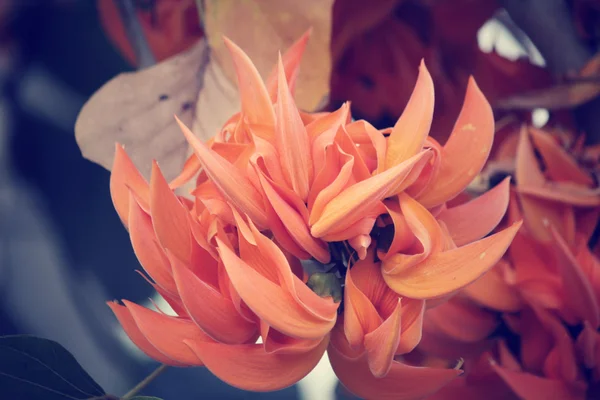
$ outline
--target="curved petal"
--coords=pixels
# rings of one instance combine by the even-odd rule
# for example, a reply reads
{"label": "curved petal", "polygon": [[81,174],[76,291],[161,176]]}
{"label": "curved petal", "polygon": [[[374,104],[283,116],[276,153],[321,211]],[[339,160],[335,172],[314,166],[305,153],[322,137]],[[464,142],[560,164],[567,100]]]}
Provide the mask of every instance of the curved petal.
{"label": "curved petal", "polygon": [[188,142],[200,160],[204,170],[214,184],[219,190],[223,196],[244,213],[249,215],[257,225],[264,227],[268,226],[268,220],[265,212],[262,206],[263,200],[260,194],[244,174],[217,153],[210,149],[204,144],[176,117],[175,117]]}
{"label": "curved petal", "polygon": [[376,330],[381,325],[383,321],[371,301],[354,283],[352,277],[352,269],[349,269],[346,275],[344,295],[344,329],[345,335],[350,345],[357,350],[363,348],[365,335]]}
{"label": "curved petal", "polygon": [[555,252],[557,256],[557,266],[562,278],[563,285],[565,292],[565,301],[572,309],[583,321],[587,321],[593,328],[597,329],[600,325],[600,309],[592,286],[588,278],[584,273],[581,266],[575,258],[565,241],[555,229],[551,228],[551,232],[555,245]]}
{"label": "curved petal", "polygon": [[371,373],[376,377],[380,378],[384,376],[389,372],[399,345],[401,336],[401,315],[402,301],[398,297],[396,308],[388,318],[378,327],[364,336],[364,344]]}
{"label": "curved petal", "polygon": [[[299,73],[301,61],[308,41],[312,32],[312,28],[309,28],[298,40],[291,45],[283,55],[282,60],[286,79],[291,93],[294,93],[295,84]],[[271,72],[266,82],[266,86],[272,103],[277,102],[278,78],[278,67],[276,66]]]}
{"label": "curved petal", "polygon": [[261,124],[271,126],[275,126],[275,117],[269,94],[265,86],[259,73],[248,56],[238,46],[228,39],[224,38],[225,44],[229,50],[235,67],[242,106],[242,113],[250,124]]}
{"label": "curved petal", "polygon": [[369,368],[366,355],[354,360],[349,359],[332,343],[328,351],[329,359],[335,373],[345,387],[359,397],[372,399],[409,400],[425,397],[434,393],[461,374],[461,370],[410,366],[396,361],[393,362],[387,375],[381,378],[374,377]]}
{"label": "curved petal", "polygon": [[198,174],[201,168],[201,164],[199,159],[195,154],[191,154],[188,158],[185,163],[180,174],[176,177],[169,183],[169,187],[174,190],[182,186],[186,183],[190,181],[196,174]]}
{"label": "curved petal", "polygon": [[241,316],[230,299],[224,296],[217,290],[200,279],[175,257],[171,257],[171,262],[174,278],[182,301],[191,319],[205,332],[214,339],[226,344],[235,344],[244,343],[255,337],[257,330],[256,324],[250,322]]}
{"label": "curved petal", "polygon": [[189,212],[170,188],[167,182],[161,172],[155,160],[152,166],[152,170],[150,186],[150,209],[152,217],[152,223],[158,240],[162,247],[169,250],[178,257],[186,262],[190,261],[192,250],[192,240],[188,216]]}
{"label": "curved petal", "polygon": [[261,392],[278,390],[293,385],[309,373],[317,364],[322,357],[329,340],[326,336],[318,346],[304,353],[284,354],[266,352],[261,344],[231,345],[225,345],[217,343],[197,342],[186,342],[199,358],[206,360],[205,365],[209,370],[219,378],[230,385],[241,389]]}
{"label": "curved petal", "polygon": [[401,331],[400,342],[397,349],[396,354],[405,354],[411,352],[420,343],[422,336],[422,332],[426,303],[424,300],[416,300],[407,298],[403,298],[402,302],[401,319],[402,328]]}
{"label": "curved petal", "polygon": [[[471,76],[468,84],[464,103],[453,130],[447,142],[443,148],[440,169],[426,190],[419,194],[418,199],[425,207],[430,208],[439,205],[461,193],[482,169],[489,155],[494,137],[494,119],[491,107]],[[469,153],[469,158],[463,155]]]}
{"label": "curved petal", "polygon": [[513,371],[509,369],[501,367],[495,363],[492,363],[492,367],[498,374],[512,389],[520,398],[527,400],[545,400],[550,399],[573,400],[581,400],[585,398],[586,385],[581,382],[569,384],[559,380],[554,380],[548,379],[524,372]]}
{"label": "curved petal", "polygon": [[180,363],[168,357],[156,349],[146,338],[141,332],[127,307],[120,305],[115,302],[107,302],[107,304],[111,309],[117,318],[123,329],[127,335],[138,348],[151,358],[164,364],[174,366],[185,366],[185,364]]}
{"label": "curved petal", "polygon": [[190,320],[168,316],[158,312],[153,311],[123,299],[123,302],[129,311],[139,329],[147,340],[159,351],[169,358],[186,365],[191,366],[198,366],[203,365],[201,361],[189,348],[184,342],[185,339],[192,342],[203,341],[213,341],[205,334]]}
{"label": "curved petal", "polygon": [[505,270],[512,268],[506,261],[500,260],[492,269],[476,281],[463,289],[463,293],[476,302],[486,307],[496,310],[506,312],[517,312],[522,306],[522,301],[515,287],[508,283],[504,277]]}
{"label": "curved petal", "polygon": [[330,254],[326,245],[322,240],[316,239],[311,235],[307,224],[300,214],[289,204],[282,198],[266,177],[260,172],[258,174],[263,189],[266,195],[268,200],[280,219],[284,227],[297,244],[304,250],[321,262],[327,264],[330,260]]}
{"label": "curved petal", "polygon": [[316,237],[322,237],[329,233],[342,231],[359,220],[384,198],[390,193],[398,189],[413,168],[422,168],[431,155],[429,152],[424,151],[397,165],[379,174],[351,186],[343,191],[326,205],[320,218],[311,226],[311,234]]}
{"label": "curved petal", "polygon": [[[383,267],[384,272],[388,274],[395,274],[413,267],[420,263],[432,254],[442,250],[445,242],[443,236],[443,232],[435,217],[426,208],[406,194],[402,193],[398,197],[401,211],[408,226],[413,236],[417,239],[420,244],[416,254],[404,254],[402,252],[390,255],[390,251],[384,260]],[[399,234],[403,233],[399,230]]]}
{"label": "curved petal", "polygon": [[129,232],[133,250],[143,268],[146,272],[159,286],[172,295],[177,295],[177,288],[172,276],[168,258],[159,244],[157,240],[150,216],[144,212],[132,195],[132,197],[129,202]]}
{"label": "curved petal", "polygon": [[529,133],[544,162],[546,169],[546,174],[554,181],[559,181],[570,182],[586,186],[593,186],[594,182],[593,178],[579,167],[575,159],[562,148],[558,144],[551,135],[533,127],[529,127]]}
{"label": "curved petal", "polygon": [[110,178],[110,192],[114,207],[124,225],[128,227],[128,218],[130,195],[130,191],[136,192],[136,196],[143,204],[142,208],[148,211],[149,191],[149,185],[137,169],[121,145],[117,143],[115,150],[115,155]]}
{"label": "curved petal", "polygon": [[454,339],[464,342],[475,342],[486,339],[497,327],[500,322],[495,314],[466,302],[461,302],[453,299],[442,305],[432,309],[427,312],[427,318],[433,322],[441,332]]}
{"label": "curved petal", "polygon": [[506,212],[509,203],[510,183],[510,177],[506,177],[501,183],[482,195],[468,202],[452,208],[446,209],[439,214],[438,218],[445,223],[455,244],[459,246],[470,243],[483,237],[493,230],[500,222]]}
{"label": "curved petal", "polygon": [[280,57],[278,67],[278,95],[276,109],[275,143],[280,157],[280,160],[286,180],[295,193],[304,201],[307,199],[309,190],[313,177],[313,166],[311,162],[309,140],[307,133],[291,93],[287,86],[283,64]]}
{"label": "curved petal", "polygon": [[393,128],[387,142],[387,151],[385,163],[385,168],[388,169],[406,160],[420,152],[429,133],[433,117],[434,103],[434,87],[432,79],[425,65],[423,59],[419,67],[419,72],[415,86],[406,106],[400,117]]}
{"label": "curved petal", "polygon": [[495,265],[507,249],[522,223],[516,223],[500,232],[465,246],[452,250],[432,254],[420,264],[399,273],[386,273],[384,268],[384,278],[391,289],[400,294],[415,299],[424,299],[440,297],[451,293],[467,285],[477,279]]}
{"label": "curved petal", "polygon": [[271,326],[285,334],[296,338],[315,339],[325,336],[335,324],[335,320],[331,321],[325,321],[316,317],[300,307],[289,293],[271,281],[261,275],[236,255],[221,240],[217,238],[219,254],[235,289],[250,309]]}

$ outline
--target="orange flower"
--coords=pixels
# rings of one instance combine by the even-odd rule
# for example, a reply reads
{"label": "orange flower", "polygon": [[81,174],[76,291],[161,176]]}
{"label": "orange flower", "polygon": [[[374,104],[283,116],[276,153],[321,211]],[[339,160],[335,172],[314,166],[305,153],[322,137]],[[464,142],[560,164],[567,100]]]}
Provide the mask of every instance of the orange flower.
{"label": "orange flower", "polygon": [[[524,218],[524,227],[518,232],[505,257],[497,266],[450,301],[426,313],[420,351],[448,358],[456,357],[458,352],[464,356],[499,361],[491,364],[492,369],[485,379],[512,391],[520,398],[534,400],[548,398],[580,399],[593,397],[594,386],[600,378],[597,371],[597,331],[600,326],[600,262],[587,244],[598,222],[600,194],[587,168],[595,168],[594,162],[583,165],[581,159],[589,160],[589,150],[581,148],[581,141],[573,141],[569,152],[561,143],[567,143],[564,135],[558,136],[553,132],[524,127],[504,143],[499,153],[505,161],[514,158],[516,184],[511,196],[506,225]],[[442,390],[435,398],[443,399],[474,393],[481,384],[467,376],[447,390]],[[496,341],[493,336],[506,338],[507,343]],[[490,170],[494,171],[497,166],[491,165]]]}
{"label": "orange flower", "polygon": [[[409,355],[421,339],[423,312],[480,277],[501,258],[520,226],[520,222],[483,239],[500,221],[508,205],[509,180],[482,197],[451,208],[446,203],[460,194],[484,165],[493,141],[493,118],[490,107],[472,79],[469,85],[463,109],[447,144],[443,147],[427,136],[433,113],[433,86],[425,65],[421,63],[418,81],[407,109],[393,128],[379,131],[363,120],[351,122],[348,104],[331,113],[305,114],[296,108],[292,91],[308,33],[283,55],[266,84],[242,49],[226,40],[235,64],[242,107],[208,143],[203,143],[179,120],[179,125],[194,151],[180,175],[169,184],[154,163],[150,185],[144,180],[122,148],[118,145],[111,180],[111,193],[115,207],[130,234],[134,251],[157,291],[169,302],[177,315],[170,316],[124,301],[125,305],[110,304],[130,338],[149,356],[172,366],[204,365],[228,384],[250,390],[275,390],[295,383],[312,369],[329,345],[329,356],[339,378],[356,394],[386,398],[415,398],[432,393],[461,373],[458,369],[419,366]],[[196,185],[189,198],[176,195],[174,190],[193,180]],[[337,318],[341,300],[344,306],[343,318]]]}

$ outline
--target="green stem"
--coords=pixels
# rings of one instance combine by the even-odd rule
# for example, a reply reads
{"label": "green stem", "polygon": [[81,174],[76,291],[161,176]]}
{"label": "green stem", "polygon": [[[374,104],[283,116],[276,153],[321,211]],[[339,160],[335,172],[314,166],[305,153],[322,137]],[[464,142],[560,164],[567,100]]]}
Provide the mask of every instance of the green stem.
{"label": "green stem", "polygon": [[149,375],[140,382],[133,388],[122,397],[122,400],[128,400],[130,399],[142,390],[149,384],[165,370],[168,366],[164,364],[160,366]]}

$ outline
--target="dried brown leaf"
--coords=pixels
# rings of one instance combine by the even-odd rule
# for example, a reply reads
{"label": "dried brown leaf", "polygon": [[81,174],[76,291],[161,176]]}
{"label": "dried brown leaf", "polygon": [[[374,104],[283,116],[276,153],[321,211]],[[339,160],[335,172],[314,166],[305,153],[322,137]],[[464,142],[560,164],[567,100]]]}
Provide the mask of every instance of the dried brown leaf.
{"label": "dried brown leaf", "polygon": [[303,1],[289,0],[205,0],[205,31],[211,49],[216,59],[222,67],[226,76],[231,82],[235,82],[235,72],[227,50],[221,36],[226,36],[243,49],[253,61],[264,79],[269,75],[277,57],[277,52],[285,50],[308,29],[312,27],[312,34],[303,57],[295,95],[300,108],[311,111],[315,110],[329,89],[329,78],[331,66],[329,46],[331,30],[331,15],[333,0],[307,0]]}
{"label": "dried brown leaf", "polygon": [[[75,127],[76,139],[84,156],[108,169],[112,166],[115,142],[123,144],[136,165],[147,178],[149,175],[152,159],[158,160],[164,173],[170,178],[175,176],[185,160],[187,152],[187,144],[173,117],[175,113],[187,124],[193,124],[201,83],[202,73],[208,62],[208,55],[206,43],[202,41],[186,52],[180,54],[152,67],[135,72],[121,74],[109,81],[92,96],[80,111]],[[204,135],[204,131],[196,131],[197,134]]]}

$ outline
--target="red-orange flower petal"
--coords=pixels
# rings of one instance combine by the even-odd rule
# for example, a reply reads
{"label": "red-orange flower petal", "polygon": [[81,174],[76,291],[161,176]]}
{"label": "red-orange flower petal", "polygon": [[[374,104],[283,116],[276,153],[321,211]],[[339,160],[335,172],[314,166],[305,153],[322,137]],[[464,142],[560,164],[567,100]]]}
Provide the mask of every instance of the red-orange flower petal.
{"label": "red-orange flower petal", "polygon": [[410,98],[402,114],[393,128],[387,142],[387,151],[385,163],[385,168],[388,169],[406,160],[420,152],[428,135],[430,129],[433,116],[434,104],[434,88],[432,79],[427,69],[423,60],[422,60],[419,68],[419,72],[417,80]]}
{"label": "red-orange flower petal", "polygon": [[154,311],[148,309],[123,299],[123,302],[131,314],[139,329],[149,342],[159,351],[168,357],[183,364],[191,366],[198,366],[202,365],[202,361],[194,354],[184,342],[186,340],[194,342],[199,341],[213,341],[204,333],[190,320],[173,317]]}
{"label": "red-orange flower petal", "polygon": [[508,176],[503,182],[499,184],[484,194],[468,202],[455,207],[444,210],[439,214],[438,218],[445,223],[454,242],[458,246],[470,243],[483,237],[493,230],[502,219],[507,209],[509,201],[510,179]]}
{"label": "red-orange flower petal", "polygon": [[384,278],[388,284],[395,292],[408,297],[418,299],[424,299],[440,297],[451,293],[469,284],[489,270],[504,254],[522,223],[516,223],[500,232],[465,246],[451,250],[432,254],[421,263],[413,267],[398,273],[386,273],[384,268]]}
{"label": "red-orange flower petal", "polygon": [[228,39],[224,38],[225,44],[229,50],[235,67],[242,106],[242,112],[250,124],[260,124],[270,126],[275,126],[275,116],[269,94],[258,71],[248,56],[236,45]]}
{"label": "red-orange flower petal", "polygon": [[110,178],[110,192],[114,207],[124,225],[128,228],[128,219],[130,191],[136,192],[136,196],[143,204],[142,208],[148,210],[149,188],[148,184],[139,172],[121,145],[117,143],[115,150],[115,155]]}
{"label": "red-orange flower petal", "polygon": [[294,384],[308,374],[318,363],[327,347],[329,340],[325,336],[319,345],[310,350],[303,353],[283,354],[266,352],[261,344],[231,345],[225,345],[217,343],[197,342],[186,342],[199,358],[205,359],[205,366],[214,374],[228,384],[241,389],[261,392],[279,390]]}
{"label": "red-orange flower petal", "polygon": [[[493,141],[494,133],[494,119],[491,107],[472,77],[470,77],[465,98],[462,108],[453,130],[447,142],[443,148],[440,169],[426,190],[421,193],[417,198],[425,207],[430,208],[439,205],[461,193],[466,187],[482,169],[489,155]],[[470,155],[466,158],[464,154]]]}

